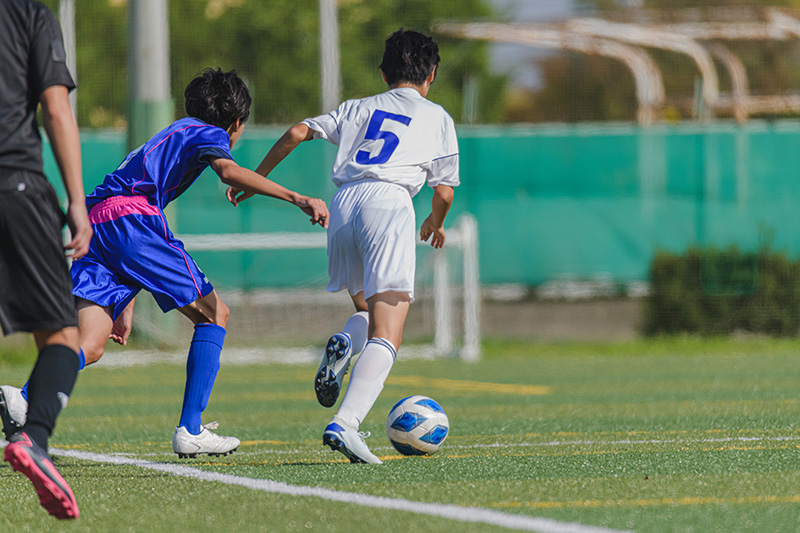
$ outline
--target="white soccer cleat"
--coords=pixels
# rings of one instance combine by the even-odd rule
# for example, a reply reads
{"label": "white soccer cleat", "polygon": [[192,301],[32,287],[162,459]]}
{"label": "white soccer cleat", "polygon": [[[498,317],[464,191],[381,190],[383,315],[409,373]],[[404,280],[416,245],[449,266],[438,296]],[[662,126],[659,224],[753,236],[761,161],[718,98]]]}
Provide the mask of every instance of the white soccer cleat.
{"label": "white soccer cleat", "polygon": [[323,435],[323,444],[329,446],[332,450],[341,452],[353,463],[382,464],[382,461],[370,451],[365,441],[370,434],[367,432],[360,432],[356,429],[348,425],[338,416],[334,416],[330,424],[327,426]]}
{"label": "white soccer cleat", "polygon": [[2,419],[2,429],[7,439],[22,428],[26,422],[28,403],[22,395],[22,389],[8,385],[4,385],[0,387],[0,419]]}
{"label": "white soccer cleat", "polygon": [[326,407],[331,407],[336,403],[341,389],[342,381],[348,370],[352,356],[352,342],[350,336],[342,331],[331,336],[327,343],[321,364],[315,378],[315,391],[319,403]]}
{"label": "white soccer cleat", "polygon": [[188,432],[184,426],[177,427],[173,439],[173,451],[181,458],[195,458],[199,454],[207,454],[211,456],[226,456],[237,450],[240,444],[240,440],[234,437],[218,435],[209,430],[218,428],[217,422],[214,422],[201,426],[201,431],[198,435],[194,435]]}

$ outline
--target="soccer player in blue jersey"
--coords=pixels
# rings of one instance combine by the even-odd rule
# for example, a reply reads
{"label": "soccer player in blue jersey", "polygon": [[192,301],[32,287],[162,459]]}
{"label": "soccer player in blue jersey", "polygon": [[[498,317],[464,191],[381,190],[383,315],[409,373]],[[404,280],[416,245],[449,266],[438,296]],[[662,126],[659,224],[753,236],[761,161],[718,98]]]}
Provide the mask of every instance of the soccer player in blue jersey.
{"label": "soccer player in blue jersey", "polygon": [[224,184],[247,192],[281,199],[294,204],[311,217],[311,223],[327,227],[328,211],[324,201],[299,194],[236,164],[229,152],[241,135],[250,110],[251,98],[247,87],[234,71],[224,72],[219,69],[207,69],[189,83],[185,91],[185,107],[188,117],[176,121],[135,150],[88,195],[86,202],[95,237],[87,254],[72,264],[73,294],[77,297],[80,344],[87,365],[102,358],[108,338],[125,345],[131,329],[134,299],[141,289],[149,291],[164,312],[177,309],[195,324],[187,362],[187,375],[182,411],[173,439],[173,450],[181,457],[193,457],[199,454],[226,455],[236,450],[240,443],[239,439],[213,434],[214,424],[201,425],[201,415],[207,405],[220,364],[220,357],[230,311],[181,243],[170,231],[163,209],[195,182],[205,168],[210,166]]}

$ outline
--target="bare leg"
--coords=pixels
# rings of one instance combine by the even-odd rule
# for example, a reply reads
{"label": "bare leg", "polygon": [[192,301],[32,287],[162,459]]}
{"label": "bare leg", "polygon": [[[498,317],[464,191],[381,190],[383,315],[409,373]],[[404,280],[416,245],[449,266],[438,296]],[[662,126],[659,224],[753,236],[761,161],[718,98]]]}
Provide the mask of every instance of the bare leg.
{"label": "bare leg", "polygon": [[79,337],[78,328],[74,327],[69,327],[57,330],[41,330],[33,332],[33,336],[39,351],[46,346],[51,345],[58,344],[66,346],[76,352],[79,350]]}
{"label": "bare leg", "polygon": [[226,304],[221,300],[214,289],[209,294],[178,310],[192,321],[195,325],[203,323],[211,323],[226,328],[230,314],[230,310]]}
{"label": "bare leg", "polygon": [[364,298],[364,293],[365,292],[361,291],[354,295],[350,295],[355,307],[357,312],[364,311],[368,311],[368,306]]}
{"label": "bare leg", "polygon": [[369,339],[378,337],[388,340],[397,349],[401,344],[404,326],[410,306],[409,293],[401,292],[386,292],[374,295],[367,301],[369,309],[370,318]]}
{"label": "bare leg", "polygon": [[114,326],[112,307],[102,307],[90,301],[83,299],[79,299],[77,307],[78,313],[80,336],[80,348],[83,349],[87,365],[95,363],[103,356],[106,344]]}

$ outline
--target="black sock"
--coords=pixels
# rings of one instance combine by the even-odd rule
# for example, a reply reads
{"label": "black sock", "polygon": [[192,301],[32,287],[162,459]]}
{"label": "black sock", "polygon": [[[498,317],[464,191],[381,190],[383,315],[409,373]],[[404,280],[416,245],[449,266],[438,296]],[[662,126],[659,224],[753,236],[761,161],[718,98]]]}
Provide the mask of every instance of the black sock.
{"label": "black sock", "polygon": [[78,373],[79,359],[77,353],[64,345],[48,345],[41,350],[29,381],[27,421],[23,429],[34,441],[46,451],[48,447],[48,440],[55,426],[56,420],[61,410],[65,406],[72,391]]}

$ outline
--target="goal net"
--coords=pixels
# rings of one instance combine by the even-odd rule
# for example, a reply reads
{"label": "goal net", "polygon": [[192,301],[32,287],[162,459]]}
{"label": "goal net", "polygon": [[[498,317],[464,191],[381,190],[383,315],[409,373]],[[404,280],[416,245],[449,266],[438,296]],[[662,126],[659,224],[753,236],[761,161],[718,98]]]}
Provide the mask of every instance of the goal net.
{"label": "goal net", "polygon": [[[415,299],[405,325],[402,357],[456,357],[470,361],[480,358],[480,292],[478,266],[477,225],[472,215],[464,214],[447,231],[447,244],[437,251],[427,243],[418,241]],[[323,271],[287,287],[247,288],[226,286],[211,278],[222,300],[232,309],[225,350],[235,350],[254,360],[269,360],[317,361],[327,338],[342,328],[346,320],[354,311],[352,302],[345,291],[326,293],[327,273]],[[326,248],[325,233],[281,233],[216,234],[179,235],[190,253],[211,252],[215,255],[270,250],[273,254]],[[158,345],[161,349],[178,351],[187,345],[192,333],[192,324],[177,313],[162,314],[150,295],[143,292],[137,299],[133,333],[140,341]]]}

